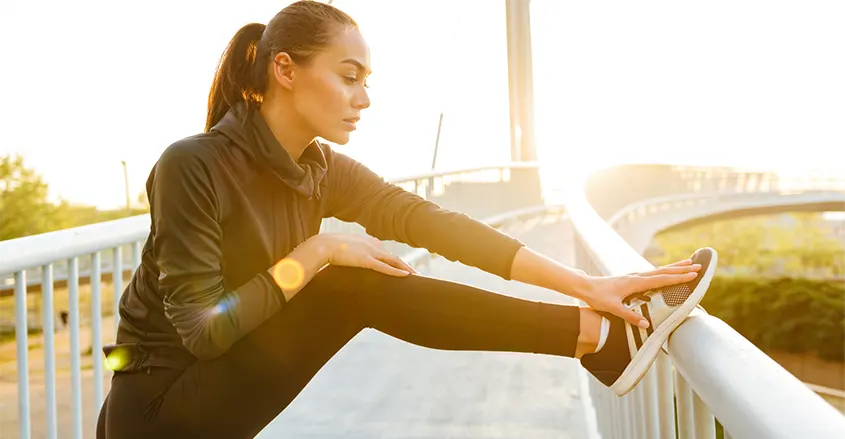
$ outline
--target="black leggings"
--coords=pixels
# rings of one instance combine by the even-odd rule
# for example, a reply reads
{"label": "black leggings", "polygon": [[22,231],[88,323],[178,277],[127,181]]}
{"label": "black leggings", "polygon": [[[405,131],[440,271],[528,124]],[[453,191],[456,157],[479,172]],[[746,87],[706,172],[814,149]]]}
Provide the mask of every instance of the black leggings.
{"label": "black leggings", "polygon": [[577,307],[525,300],[483,290],[466,285],[422,276],[392,277],[365,269],[330,266],[322,271],[274,316],[236,343],[225,354],[209,361],[198,361],[185,370],[153,368],[148,372],[115,374],[98,422],[97,439],[153,438],[252,438],[285,409],[325,364],[362,329],[371,328],[413,344],[443,350],[523,352],[573,357],[579,332],[579,311]]}

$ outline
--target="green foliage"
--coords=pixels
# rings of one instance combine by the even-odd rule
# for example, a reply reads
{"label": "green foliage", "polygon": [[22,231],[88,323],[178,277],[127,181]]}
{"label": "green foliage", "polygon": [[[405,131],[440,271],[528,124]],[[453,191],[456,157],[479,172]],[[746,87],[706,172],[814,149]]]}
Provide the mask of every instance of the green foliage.
{"label": "green foliage", "polygon": [[140,214],[148,211],[148,207],[109,211],[102,211],[90,206],[71,205],[64,200],[56,204],[48,201],[48,185],[33,169],[26,167],[23,158],[19,156],[6,155],[0,157],[0,240],[5,240],[125,217]]}
{"label": "green foliage", "polygon": [[25,167],[22,157],[5,156],[0,158],[0,239],[6,239],[33,234],[65,226],[65,218],[57,214],[60,208],[47,202],[48,187],[41,177],[32,170]]}
{"label": "green foliage", "polygon": [[709,313],[723,320],[762,350],[814,354],[827,360],[845,361],[845,243],[824,224],[820,213],[803,212],[780,215],[764,215],[717,221],[669,231],[656,235],[654,243],[658,253],[649,258],[654,265],[664,265],[687,257],[697,248],[709,245],[720,253],[717,273],[702,304]]}
{"label": "green foliage", "polygon": [[845,244],[840,237],[833,236],[829,227],[825,227],[820,212],[802,212],[785,215],[762,215],[730,220],[715,221],[686,228],[667,231],[656,236],[654,242],[662,253],[650,258],[655,265],[664,265],[689,256],[697,248],[707,246],[715,248],[719,254],[719,265],[726,272],[739,275],[780,277],[793,275],[804,277],[831,278],[845,276]]}
{"label": "green foliage", "polygon": [[811,353],[828,360],[844,361],[845,355],[845,281],[837,281],[794,278],[758,278],[723,276],[715,276],[702,303],[707,312],[723,320],[763,351],[784,351],[794,353]]}

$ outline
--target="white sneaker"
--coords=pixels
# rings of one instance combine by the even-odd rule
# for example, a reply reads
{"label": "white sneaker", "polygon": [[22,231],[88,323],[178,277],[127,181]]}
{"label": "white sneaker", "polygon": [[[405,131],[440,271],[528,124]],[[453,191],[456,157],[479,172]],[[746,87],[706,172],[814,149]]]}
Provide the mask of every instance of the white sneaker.
{"label": "white sneaker", "polygon": [[625,395],[638,384],[656,358],[657,354],[670,335],[698,305],[706,293],[715,272],[718,256],[713,248],[701,248],[693,253],[691,257],[693,264],[702,264],[697,277],[691,281],[657,290],[634,294],[625,300],[626,304],[629,308],[642,315],[650,322],[649,329],[638,328],[609,313],[601,312],[611,322],[609,334],[604,346],[598,353],[584,355],[581,359],[581,364],[601,382],[619,396]]}

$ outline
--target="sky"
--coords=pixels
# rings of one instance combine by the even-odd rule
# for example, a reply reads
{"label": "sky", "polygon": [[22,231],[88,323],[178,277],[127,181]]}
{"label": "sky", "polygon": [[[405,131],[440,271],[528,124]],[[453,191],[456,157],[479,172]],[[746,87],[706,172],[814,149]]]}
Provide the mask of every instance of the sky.
{"label": "sky", "polygon": [[[794,169],[821,167],[845,172],[845,25],[845,3],[837,1],[582,2],[535,0],[531,1],[536,127],[540,163],[563,174],[576,174],[619,163],[650,162]],[[289,1],[153,0],[141,3],[94,0],[1,0],[0,5],[0,129],[0,153],[18,153],[50,183],[51,197],[113,209],[125,203],[122,161],[126,161],[132,198],[141,193],[150,169],[167,145],[203,130],[208,90],[220,55],[237,29],[248,22],[266,22]],[[333,3],[357,20],[371,48],[370,106],[348,145],[335,147],[385,176],[393,177],[430,170],[439,114],[444,113],[437,168],[451,168],[509,161],[508,90],[504,0],[431,0],[412,2],[377,0],[337,0]]]}

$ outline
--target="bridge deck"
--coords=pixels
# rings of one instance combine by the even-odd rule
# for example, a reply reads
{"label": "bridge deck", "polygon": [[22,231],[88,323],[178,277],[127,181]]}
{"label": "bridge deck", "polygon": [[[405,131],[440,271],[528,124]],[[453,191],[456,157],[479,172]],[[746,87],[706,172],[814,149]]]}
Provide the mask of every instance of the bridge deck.
{"label": "bridge deck", "polygon": [[[587,422],[578,373],[579,364],[574,360],[546,355],[512,353],[439,351],[413,345],[368,328],[358,335],[329,362],[285,411],[261,433],[261,438],[522,438],[587,438]],[[571,299],[554,292],[500,279],[476,269],[440,259],[432,263],[426,274],[470,284],[493,291],[527,299],[555,303],[571,303]],[[559,222],[541,225],[516,235],[530,246],[564,263],[572,263],[571,231]]]}
{"label": "bridge deck", "polygon": [[[587,421],[581,396],[577,362],[571,359],[543,355],[511,353],[438,351],[409,344],[373,330],[366,330],[357,336],[324,367],[285,412],[266,428],[259,438],[511,438],[585,438]],[[425,274],[470,284],[504,294],[552,303],[570,303],[571,299],[557,293],[501,279],[478,270],[438,258],[423,270]],[[571,229],[559,222],[537,225],[531,229],[511,232],[532,247],[569,265],[573,262]],[[17,437],[17,401],[14,362],[0,366],[0,439]],[[43,359],[41,348],[30,350],[30,367],[35,373],[31,380],[31,424],[34,437],[44,436],[46,417],[44,404]],[[62,354],[58,360],[57,393],[59,431],[69,431],[73,422],[67,359],[66,333],[56,335]],[[82,378],[84,429],[85,437],[93,437],[96,416],[93,399],[93,379],[90,356],[83,356]],[[90,330],[84,327],[80,334],[83,347],[90,344]],[[104,376],[104,390],[108,391],[111,373]],[[110,316],[103,323],[104,328],[113,328]],[[111,331],[104,331],[104,339],[111,340]]]}

